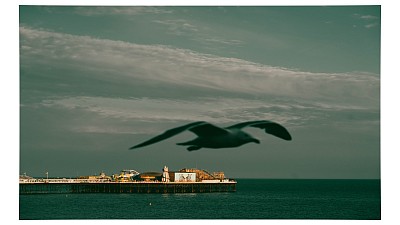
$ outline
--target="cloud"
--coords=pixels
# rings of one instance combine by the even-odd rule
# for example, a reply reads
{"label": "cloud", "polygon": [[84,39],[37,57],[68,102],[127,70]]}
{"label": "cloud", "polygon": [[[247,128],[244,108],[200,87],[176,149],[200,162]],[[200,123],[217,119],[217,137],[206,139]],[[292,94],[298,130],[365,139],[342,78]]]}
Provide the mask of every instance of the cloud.
{"label": "cloud", "polygon": [[[240,121],[263,119],[277,121],[290,126],[302,126],[312,123],[336,123],[350,121],[353,126],[356,122],[375,123],[379,120],[379,88],[380,80],[378,75],[361,72],[337,73],[316,73],[294,70],[255,63],[236,58],[228,58],[160,45],[145,45],[66,34],[20,27],[21,47],[21,71],[44,70],[42,79],[38,80],[39,84],[31,84],[34,90],[28,93],[27,83],[30,78],[23,76],[21,82],[23,86],[22,103],[24,108],[32,105],[46,109],[54,109],[62,111],[79,111],[97,119],[89,120],[83,119],[69,125],[74,132],[97,133],[159,133],[159,124],[166,124],[165,128],[177,123],[199,120],[209,121],[218,124],[228,124]],[[37,93],[37,89],[45,81],[48,86],[40,88],[42,92],[54,87],[55,92],[50,93],[37,103],[27,103],[32,93]],[[69,71],[64,74],[59,74],[52,68]],[[66,88],[68,92],[56,95],[61,88]],[[138,124],[146,124],[137,132]],[[109,121],[102,124],[98,121]],[[361,118],[356,115],[366,115]]]}
{"label": "cloud", "polygon": [[179,36],[184,36],[186,35],[191,36],[194,32],[198,32],[199,31],[197,27],[186,20],[180,19],[176,19],[172,20],[155,20],[152,22],[159,24],[165,25],[166,26],[168,31],[167,33]]}
{"label": "cloud", "polygon": [[370,103],[370,101],[379,101],[379,75],[360,72],[344,73],[317,73],[298,71],[255,63],[235,58],[218,57],[214,55],[202,54],[191,50],[174,48],[169,46],[155,45],[141,45],[125,42],[93,38],[86,36],[78,36],[53,32],[37,30],[21,27],[20,31],[21,37],[21,57],[22,67],[33,65],[43,65],[64,66],[81,70],[89,70],[99,74],[114,74],[108,78],[122,77],[127,80],[144,80],[160,82],[169,85],[189,86],[195,89],[207,89],[222,92],[230,92],[262,96],[269,95],[290,97],[314,100],[323,99],[338,102],[347,102],[353,104]]}
{"label": "cloud", "polygon": [[98,7],[74,7],[74,13],[77,14],[85,16],[92,16],[113,15],[126,15],[130,16],[134,15],[151,14],[168,14],[173,12],[164,8],[152,7],[147,6],[145,7],[137,6],[129,7],[123,6],[119,7],[105,6],[100,6]]}
{"label": "cloud", "polygon": [[212,45],[215,49],[217,45],[219,47],[222,45],[230,46],[234,45],[235,46],[239,46],[243,45],[243,41],[238,40],[234,39],[228,39],[215,35],[209,33],[211,32],[205,32],[210,28],[206,28],[200,25],[195,25],[191,22],[187,20],[181,19],[175,19],[173,20],[153,20],[154,23],[165,25],[167,29],[167,33],[177,36],[181,36],[189,38],[189,39],[200,43],[207,46]]}
{"label": "cloud", "polygon": [[359,14],[355,13],[357,14],[353,14],[356,18],[366,22],[370,22],[369,23],[364,25],[364,27],[368,29],[378,26],[379,24],[380,23],[376,22],[371,23],[371,21],[379,20],[380,18],[378,16],[368,15],[363,15]]}
{"label": "cloud", "polygon": [[152,134],[160,132],[160,126],[164,126],[165,129],[176,124],[183,124],[192,121],[206,121],[220,125],[226,125],[243,121],[257,120],[261,118],[276,121],[290,127],[302,127],[311,124],[327,125],[331,124],[348,126],[349,122],[354,126],[362,124],[379,124],[379,110],[374,110],[354,106],[336,105],[316,103],[270,101],[260,100],[253,100],[241,98],[200,98],[193,101],[187,101],[179,99],[153,98],[135,98],[129,99],[85,96],[78,96],[42,101],[36,108],[55,110],[65,113],[69,112],[82,115],[73,119],[66,127],[74,132],[95,133],[130,134]]}
{"label": "cloud", "polygon": [[[46,107],[59,108],[63,110],[79,110],[97,114],[105,118],[112,118],[124,120],[131,120],[147,122],[168,121],[191,121],[202,120],[220,123],[228,123],[240,120],[255,120],[261,117],[282,121],[286,121],[293,118],[287,113],[298,107],[294,105],[290,106],[273,103],[266,104],[263,100],[252,100],[240,98],[200,98],[195,101],[189,101],[177,99],[155,98],[135,98],[129,99],[82,96],[49,100],[43,100],[40,104]],[[271,111],[280,111],[282,115],[272,115]]]}
{"label": "cloud", "polygon": [[372,24],[368,24],[363,27],[370,29],[369,28],[375,27],[379,25],[378,23],[370,23]]}
{"label": "cloud", "polygon": [[366,20],[375,20],[380,18],[378,16],[370,15],[363,15],[356,13],[355,13],[352,15],[359,19]]}
{"label": "cloud", "polygon": [[359,19],[360,17],[360,19],[371,20],[380,19],[376,16],[368,15],[360,15]]}
{"label": "cloud", "polygon": [[208,42],[212,43],[221,44],[231,45],[235,45],[239,46],[243,44],[243,42],[239,40],[232,39],[216,38],[207,38],[203,39],[204,42]]}

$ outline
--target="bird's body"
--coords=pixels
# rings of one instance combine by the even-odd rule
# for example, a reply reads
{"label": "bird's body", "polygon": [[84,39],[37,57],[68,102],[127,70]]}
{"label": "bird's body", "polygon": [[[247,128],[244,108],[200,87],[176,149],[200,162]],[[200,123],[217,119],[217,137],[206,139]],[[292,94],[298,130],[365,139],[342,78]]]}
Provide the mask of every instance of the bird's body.
{"label": "bird's body", "polygon": [[213,149],[222,148],[227,148],[238,147],[246,143],[250,142],[254,142],[259,143],[259,142],[256,138],[251,139],[247,139],[250,135],[240,130],[234,130],[232,131],[228,130],[227,134],[220,135],[216,136],[205,136],[207,137],[200,136],[193,140],[186,142],[181,143],[177,143],[177,145],[192,146],[196,146],[206,148],[215,148]]}
{"label": "bird's body", "polygon": [[287,130],[284,127],[277,123],[265,120],[259,121],[250,121],[237,124],[225,128],[221,128],[206,122],[198,121],[200,122],[195,122],[185,125],[168,130],[161,134],[149,140],[129,148],[133,149],[146,146],[163,140],[178,134],[184,131],[188,130],[196,134],[198,137],[192,140],[181,143],[177,143],[177,145],[190,146],[186,149],[190,151],[201,149],[199,148],[210,148],[214,149],[223,148],[234,148],[250,142],[260,143],[260,141],[249,134],[241,130],[243,128],[248,126],[260,128],[265,130],[265,132],[286,140],[292,140],[291,136]]}

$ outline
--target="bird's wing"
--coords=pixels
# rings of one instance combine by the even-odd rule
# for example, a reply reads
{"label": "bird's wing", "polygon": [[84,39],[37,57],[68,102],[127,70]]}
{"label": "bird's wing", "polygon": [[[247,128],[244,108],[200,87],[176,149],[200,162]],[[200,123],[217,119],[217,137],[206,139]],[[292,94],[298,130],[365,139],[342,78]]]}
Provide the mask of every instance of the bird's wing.
{"label": "bird's wing", "polygon": [[270,134],[283,139],[286,140],[292,140],[292,138],[290,134],[287,130],[286,128],[279,124],[271,121],[265,120],[262,120],[258,121],[250,121],[237,124],[231,126],[226,128],[227,129],[241,129],[248,126],[252,127],[256,127],[262,129],[264,129],[266,133]]}
{"label": "bird's wing", "polygon": [[134,146],[129,149],[133,149],[146,146],[160,141],[164,140],[180,133],[184,131],[195,127],[204,124],[208,124],[208,123],[200,121],[196,122],[195,122],[168,130],[163,133],[144,142],[140,144]]}
{"label": "bird's wing", "polygon": [[190,131],[201,137],[205,137],[214,136],[224,135],[229,133],[229,131],[219,127],[213,125],[209,123],[204,122],[204,123],[198,125],[188,129],[190,130]]}

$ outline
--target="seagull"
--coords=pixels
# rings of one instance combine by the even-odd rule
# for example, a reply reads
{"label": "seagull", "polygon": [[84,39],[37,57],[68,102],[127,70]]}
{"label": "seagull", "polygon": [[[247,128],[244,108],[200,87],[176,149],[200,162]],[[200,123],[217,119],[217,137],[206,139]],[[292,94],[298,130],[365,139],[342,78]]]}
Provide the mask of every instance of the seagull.
{"label": "seagull", "polygon": [[264,120],[257,121],[249,121],[236,124],[228,127],[222,128],[209,123],[202,121],[193,122],[185,125],[170,129],[161,134],[130,148],[130,150],[142,147],[156,143],[176,135],[187,130],[188,130],[199,136],[194,139],[186,142],[178,143],[176,145],[189,146],[186,150],[191,151],[198,150],[202,148],[209,148],[213,149],[238,147],[247,143],[253,142],[259,144],[260,141],[242,130],[242,128],[249,127],[254,127],[262,129],[267,133],[288,141],[292,140],[292,138],[288,131],[281,125],[275,122]]}

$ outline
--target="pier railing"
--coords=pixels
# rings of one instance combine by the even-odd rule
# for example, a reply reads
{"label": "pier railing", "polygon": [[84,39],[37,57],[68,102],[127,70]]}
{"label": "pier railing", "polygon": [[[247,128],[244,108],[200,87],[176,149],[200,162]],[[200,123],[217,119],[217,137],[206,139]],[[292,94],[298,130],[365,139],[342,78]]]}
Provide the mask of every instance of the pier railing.
{"label": "pier railing", "polygon": [[[21,184],[40,183],[199,183],[199,182],[190,182],[186,181],[182,182],[171,182],[151,181],[112,181],[108,179],[72,179],[68,178],[54,179],[38,178],[35,178],[31,179],[19,179],[19,183]],[[226,179],[222,180],[204,180],[200,182],[200,183],[235,183],[237,182],[232,180]]]}
{"label": "pier railing", "polygon": [[66,178],[58,179],[48,179],[42,178],[44,179],[19,179],[19,183],[106,183],[111,182],[110,180],[106,179],[70,179]]}

